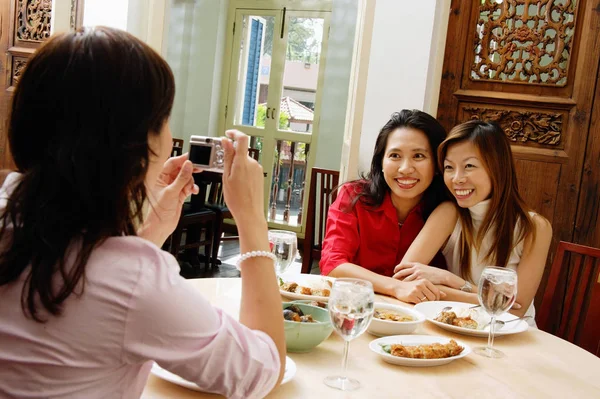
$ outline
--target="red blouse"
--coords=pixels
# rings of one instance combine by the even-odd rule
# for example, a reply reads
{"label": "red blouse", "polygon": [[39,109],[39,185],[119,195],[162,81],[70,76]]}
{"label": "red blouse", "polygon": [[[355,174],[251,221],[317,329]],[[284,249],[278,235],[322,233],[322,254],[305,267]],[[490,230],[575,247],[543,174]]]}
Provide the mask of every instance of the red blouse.
{"label": "red blouse", "polygon": [[[351,207],[352,200],[360,188],[359,183],[353,183],[342,186],[336,200],[329,208],[325,237],[323,243],[320,264],[321,274],[327,275],[340,264],[351,263],[361,266],[376,273],[392,277],[395,266],[399,264],[408,249],[424,225],[422,201],[410,211],[402,226],[399,225],[395,207],[392,203],[390,192],[386,195],[382,204],[376,208],[367,207],[360,200],[356,202],[355,207]],[[446,268],[446,264],[442,255],[438,252],[430,265]]]}

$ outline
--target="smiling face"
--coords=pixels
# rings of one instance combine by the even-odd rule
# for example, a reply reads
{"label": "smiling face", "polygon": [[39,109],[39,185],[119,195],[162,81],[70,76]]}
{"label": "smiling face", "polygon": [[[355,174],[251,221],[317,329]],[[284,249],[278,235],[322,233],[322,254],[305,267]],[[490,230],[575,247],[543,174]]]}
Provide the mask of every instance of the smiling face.
{"label": "smiling face", "polygon": [[420,201],[426,189],[431,185],[435,172],[435,166],[432,151],[426,135],[420,130],[408,127],[401,127],[389,134],[382,162],[384,178],[391,191],[392,201],[397,208],[412,208]]}
{"label": "smiling face", "polygon": [[456,199],[459,206],[463,208],[471,207],[489,198],[492,190],[492,183],[479,150],[471,141],[464,141],[449,146],[444,163],[444,182]]}

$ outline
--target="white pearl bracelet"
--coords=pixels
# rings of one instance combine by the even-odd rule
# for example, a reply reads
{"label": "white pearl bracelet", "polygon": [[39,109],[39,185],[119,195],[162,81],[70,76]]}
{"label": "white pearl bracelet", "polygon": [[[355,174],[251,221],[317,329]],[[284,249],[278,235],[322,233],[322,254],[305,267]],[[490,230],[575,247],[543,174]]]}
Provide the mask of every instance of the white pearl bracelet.
{"label": "white pearl bracelet", "polygon": [[270,259],[271,259],[275,264],[277,259],[276,257],[273,253],[266,251],[250,251],[252,252],[247,252],[241,255],[237,262],[236,263],[236,269],[241,270],[240,266],[242,262],[250,258],[259,257],[266,257]]}

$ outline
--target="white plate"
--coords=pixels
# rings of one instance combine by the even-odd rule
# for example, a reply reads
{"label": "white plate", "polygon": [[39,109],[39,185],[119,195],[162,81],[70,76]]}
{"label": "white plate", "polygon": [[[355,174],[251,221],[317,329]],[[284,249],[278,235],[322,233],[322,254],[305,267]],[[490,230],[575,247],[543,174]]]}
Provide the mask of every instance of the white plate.
{"label": "white plate", "polygon": [[[429,321],[444,329],[465,335],[480,337],[488,337],[489,333],[489,327],[482,330],[477,330],[451,325],[434,320],[435,317],[440,313],[441,309],[448,306],[458,308],[468,308],[475,305],[461,302],[441,301],[432,301],[430,302],[423,302],[414,306],[414,309],[424,314]],[[500,329],[496,328],[494,336],[500,336],[514,334],[523,332],[528,330],[529,325],[525,320],[521,320],[503,326]],[[519,318],[509,313],[505,313],[496,318],[499,320],[508,321]]]}
{"label": "white plate", "polygon": [[393,310],[405,315],[413,317],[414,321],[401,322],[377,319],[378,318],[373,317],[367,331],[376,336],[383,336],[409,334],[413,332],[419,325],[425,322],[426,318],[423,314],[413,309],[398,305],[381,302],[376,302],[374,305],[374,309],[386,309]]}
{"label": "white plate", "polygon": [[[200,387],[194,383],[187,380],[164,369],[154,362],[151,371],[152,374],[160,378],[180,386],[196,391],[202,391]],[[288,382],[295,376],[297,369],[295,362],[289,357],[286,357],[286,364],[284,376],[281,383],[284,384]]]}
{"label": "white plate", "polygon": [[416,367],[428,367],[442,365],[464,357],[471,353],[471,348],[467,345],[460,341],[454,340],[465,349],[459,355],[451,357],[439,359],[416,359],[394,356],[384,351],[381,345],[400,344],[407,346],[415,346],[425,344],[440,343],[445,344],[449,342],[450,338],[438,336],[420,335],[397,335],[395,336],[390,336],[377,339],[370,342],[369,347],[371,350],[381,356],[383,360],[391,364]]}
{"label": "white plate", "polygon": [[[334,282],[334,278],[318,275],[295,273],[285,273],[280,276],[284,282],[294,282],[301,286],[304,286],[312,288],[317,284],[321,283],[324,280]],[[329,297],[301,294],[285,291],[280,289],[280,294],[284,297],[296,300],[312,300],[324,302],[328,301]]]}

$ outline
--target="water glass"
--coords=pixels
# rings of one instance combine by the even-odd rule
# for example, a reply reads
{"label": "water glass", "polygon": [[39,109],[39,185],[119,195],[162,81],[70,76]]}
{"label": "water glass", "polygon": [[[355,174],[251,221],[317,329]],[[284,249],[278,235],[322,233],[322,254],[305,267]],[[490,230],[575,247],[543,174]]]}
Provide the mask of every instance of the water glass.
{"label": "water glass", "polygon": [[517,293],[517,274],[514,270],[502,267],[486,267],[482,273],[479,282],[478,298],[481,305],[490,316],[491,318],[487,347],[480,347],[475,349],[474,352],[480,355],[492,358],[500,358],[504,356],[503,352],[493,348],[494,336],[496,321],[496,317],[501,315],[506,312],[511,308],[515,301]]}
{"label": "water glass", "polygon": [[283,274],[296,258],[297,254],[297,237],[296,233],[292,231],[276,230],[268,230],[268,237],[271,251],[277,258],[275,267],[277,276]]}
{"label": "water glass", "polygon": [[372,284],[368,281],[359,279],[343,278],[339,278],[334,281],[330,295],[328,307],[331,321],[335,329],[344,340],[344,350],[342,364],[342,371],[341,375],[330,376],[325,378],[324,383],[329,386],[344,391],[351,391],[359,388],[360,384],[358,380],[347,377],[347,363],[349,347],[349,342],[364,333],[371,321],[374,308],[374,293]]}

